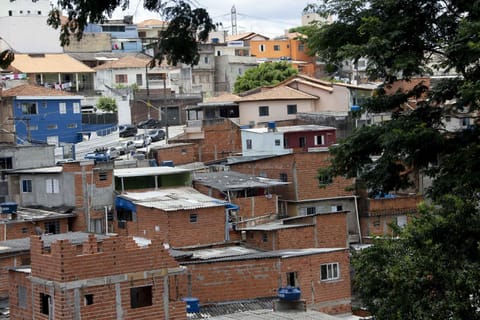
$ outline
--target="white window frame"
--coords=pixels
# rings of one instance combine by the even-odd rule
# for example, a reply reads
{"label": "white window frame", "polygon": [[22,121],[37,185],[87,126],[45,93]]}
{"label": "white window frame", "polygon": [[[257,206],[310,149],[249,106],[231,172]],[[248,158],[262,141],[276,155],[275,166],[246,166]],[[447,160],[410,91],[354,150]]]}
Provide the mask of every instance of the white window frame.
{"label": "white window frame", "polygon": [[81,107],[79,102],[74,102],[73,105],[73,113],[77,114],[80,113],[81,113]]}
{"label": "white window frame", "polygon": [[46,179],[46,193],[51,194],[55,193],[56,194],[60,192],[59,187],[59,180],[57,179],[53,179],[53,178],[51,179]]}
{"label": "white window frame", "polygon": [[67,112],[66,103],[64,102],[59,102],[59,113],[62,114],[66,114]]}
{"label": "white window frame", "polygon": [[340,279],[340,271],[339,264],[340,263],[336,262],[335,263],[331,263],[325,264],[320,265],[320,280],[323,281],[331,281]]}
{"label": "white window frame", "polygon": [[265,44],[259,44],[259,51],[261,52],[265,52]]}
{"label": "white window frame", "polygon": [[[325,143],[325,136],[323,135],[318,135],[316,136],[315,137],[315,145],[324,145]],[[319,141],[320,138],[320,143],[318,143]]]}

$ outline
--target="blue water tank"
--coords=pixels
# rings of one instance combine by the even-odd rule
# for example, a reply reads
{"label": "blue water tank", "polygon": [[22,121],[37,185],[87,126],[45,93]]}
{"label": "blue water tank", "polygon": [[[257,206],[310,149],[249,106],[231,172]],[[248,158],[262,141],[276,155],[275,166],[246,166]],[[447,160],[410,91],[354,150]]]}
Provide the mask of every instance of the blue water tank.
{"label": "blue water tank", "polygon": [[164,160],[166,161],[162,161],[160,165],[161,166],[175,167],[174,166],[174,162],[171,160]]}
{"label": "blue water tank", "polygon": [[199,299],[194,297],[186,297],[181,299],[186,302],[186,309],[187,313],[198,313],[200,310],[199,303]]}
{"label": "blue water tank", "polygon": [[361,109],[361,107],[357,105],[352,105],[351,107],[351,111],[354,112],[360,111]]}
{"label": "blue water tank", "polygon": [[279,288],[278,293],[278,297],[283,300],[292,301],[299,300],[301,295],[301,291],[299,288],[295,287],[287,286],[288,287],[283,287]]}
{"label": "blue water tank", "polygon": [[0,204],[1,213],[8,213],[6,214],[16,213],[17,211],[17,203],[13,202],[4,202]]}
{"label": "blue water tank", "polygon": [[211,40],[213,44],[215,44],[219,43],[219,38],[212,38]]}
{"label": "blue water tank", "polygon": [[275,131],[276,127],[276,122],[274,121],[269,121],[267,125],[268,131]]}

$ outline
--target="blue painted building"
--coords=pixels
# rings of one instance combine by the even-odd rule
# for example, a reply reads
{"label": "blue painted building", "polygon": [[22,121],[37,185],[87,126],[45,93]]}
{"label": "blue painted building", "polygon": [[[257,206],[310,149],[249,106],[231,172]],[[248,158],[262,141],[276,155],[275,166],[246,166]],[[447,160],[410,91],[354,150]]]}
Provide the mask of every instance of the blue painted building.
{"label": "blue painted building", "polygon": [[[82,96],[78,96],[64,91],[46,88],[45,87],[26,84],[22,85],[3,91],[2,98],[6,100],[11,109],[10,115],[9,119],[14,122],[14,130],[16,138],[16,143],[21,144],[28,142],[54,144],[58,146],[64,143],[76,143],[82,140],[78,132],[82,131],[82,125],[81,102]],[[1,105],[6,106],[5,101]]]}
{"label": "blue painted building", "polygon": [[138,32],[137,25],[131,24],[127,18],[123,20],[111,20],[104,24],[90,24],[85,28],[84,32],[101,33],[109,33],[111,36],[112,52],[142,52],[142,43],[139,37]]}

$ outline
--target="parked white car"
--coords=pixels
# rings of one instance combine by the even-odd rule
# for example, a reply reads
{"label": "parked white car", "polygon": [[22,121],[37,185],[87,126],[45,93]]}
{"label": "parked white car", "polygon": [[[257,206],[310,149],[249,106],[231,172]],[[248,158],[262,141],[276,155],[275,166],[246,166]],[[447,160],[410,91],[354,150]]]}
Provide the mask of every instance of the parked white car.
{"label": "parked white car", "polygon": [[136,148],[140,148],[145,147],[151,144],[151,137],[147,135],[143,134],[139,134],[135,136],[133,140],[132,140]]}

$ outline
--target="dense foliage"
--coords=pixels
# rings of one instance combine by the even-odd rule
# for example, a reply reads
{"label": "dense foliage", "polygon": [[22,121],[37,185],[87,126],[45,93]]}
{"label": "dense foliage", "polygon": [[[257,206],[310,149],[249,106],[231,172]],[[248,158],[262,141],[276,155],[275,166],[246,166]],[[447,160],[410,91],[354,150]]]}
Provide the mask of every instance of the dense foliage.
{"label": "dense foliage", "polygon": [[97,109],[101,110],[105,112],[116,112],[117,110],[117,104],[115,99],[111,97],[107,97],[104,96],[100,97],[96,105]]}
{"label": "dense foliage", "polygon": [[[480,249],[479,219],[480,167],[477,163],[480,155],[480,133],[476,116],[480,101],[480,1],[446,0],[442,1],[420,0],[403,0],[397,1],[325,0],[320,5],[307,7],[322,14],[335,16],[335,22],[327,25],[313,24],[302,30],[308,35],[307,46],[323,60],[331,65],[341,65],[345,60],[356,61],[360,58],[367,58],[367,76],[384,82],[371,98],[361,106],[361,112],[392,112],[392,121],[360,128],[344,141],[332,148],[333,159],[332,172],[337,175],[360,178],[372,194],[401,190],[414,184],[411,173],[415,172],[430,178],[432,182],[427,194],[435,205],[422,207],[418,218],[404,230],[398,230],[395,238],[376,241],[374,246],[354,256],[353,260],[356,272],[355,288],[368,309],[379,319],[480,319],[479,267]],[[434,71],[440,74],[448,72],[458,74],[429,87],[421,83],[406,92],[390,92],[391,85],[398,80],[410,81],[413,77],[430,75]],[[445,126],[447,117],[454,119],[469,118],[470,124],[450,131]],[[406,108],[406,102],[413,98],[418,102],[415,108]]]}
{"label": "dense foliage", "polygon": [[234,84],[234,92],[239,93],[263,86],[274,85],[298,73],[298,71],[292,67],[291,63],[281,61],[279,62],[265,62],[256,67],[248,69],[243,75],[237,78]]}

